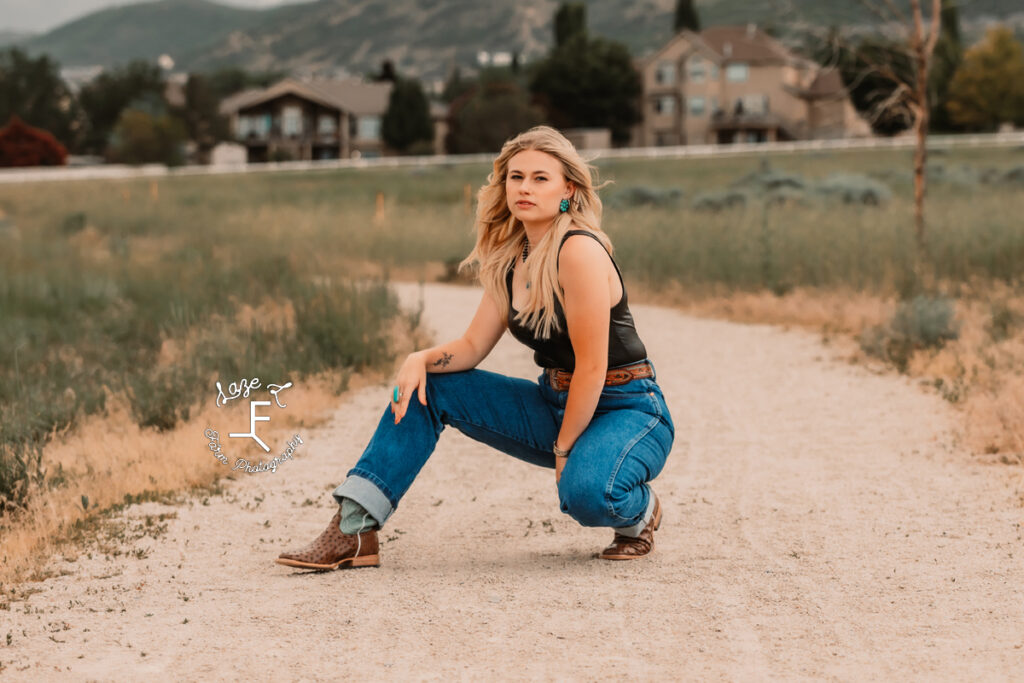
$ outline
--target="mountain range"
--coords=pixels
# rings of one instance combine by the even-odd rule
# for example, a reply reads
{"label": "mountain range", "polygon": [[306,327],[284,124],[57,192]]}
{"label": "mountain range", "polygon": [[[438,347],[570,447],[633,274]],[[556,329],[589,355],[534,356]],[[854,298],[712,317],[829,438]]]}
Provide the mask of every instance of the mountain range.
{"label": "mountain range", "polygon": [[[34,37],[10,38],[33,53],[47,53],[64,66],[110,65],[138,58],[153,60],[165,53],[173,58],[177,69],[205,69],[223,66],[239,66],[254,70],[327,71],[341,69],[358,75],[377,69],[384,58],[391,59],[400,73],[426,78],[441,78],[455,65],[476,66],[479,51],[517,53],[526,60],[545,54],[552,41],[552,20],[559,3],[553,0],[319,0],[262,10],[244,9],[202,0],[158,0],[101,10]],[[703,25],[755,23],[784,31],[792,25],[847,26],[869,23],[872,17],[861,1],[822,2],[818,0],[698,0],[697,5]],[[586,0],[589,31],[623,42],[637,57],[655,49],[671,36],[675,0]],[[960,8],[967,35],[990,20],[1007,21],[1024,31],[1024,6],[1020,0],[963,0]]]}

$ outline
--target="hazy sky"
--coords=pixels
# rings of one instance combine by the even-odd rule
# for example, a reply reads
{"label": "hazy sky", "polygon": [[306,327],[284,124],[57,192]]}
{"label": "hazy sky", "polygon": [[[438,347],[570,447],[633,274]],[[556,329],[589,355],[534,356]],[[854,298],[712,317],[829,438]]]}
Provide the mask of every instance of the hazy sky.
{"label": "hazy sky", "polygon": [[[41,32],[47,31],[71,20],[100,9],[117,5],[135,4],[138,0],[0,0],[0,30],[7,30]],[[222,4],[259,8],[309,0],[213,0]]]}

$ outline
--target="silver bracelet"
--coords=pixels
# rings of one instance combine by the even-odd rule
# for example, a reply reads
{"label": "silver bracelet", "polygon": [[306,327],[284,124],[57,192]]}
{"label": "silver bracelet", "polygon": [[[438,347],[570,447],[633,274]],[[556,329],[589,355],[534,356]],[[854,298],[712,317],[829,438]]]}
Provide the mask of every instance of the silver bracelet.
{"label": "silver bracelet", "polygon": [[557,446],[557,440],[553,445],[553,452],[556,457],[569,458],[569,450],[565,450],[561,449]]}

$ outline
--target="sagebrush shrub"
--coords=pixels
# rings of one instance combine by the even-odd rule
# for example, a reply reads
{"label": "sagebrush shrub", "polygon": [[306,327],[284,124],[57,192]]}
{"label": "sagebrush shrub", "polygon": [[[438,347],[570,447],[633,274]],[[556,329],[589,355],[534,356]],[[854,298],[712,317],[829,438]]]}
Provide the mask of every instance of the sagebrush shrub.
{"label": "sagebrush shrub", "polygon": [[891,363],[902,372],[907,369],[912,354],[918,350],[941,347],[948,341],[957,339],[959,335],[959,325],[955,318],[954,303],[949,298],[920,295],[911,300],[901,303],[888,323],[871,328],[862,333],[859,340],[862,349],[866,353]]}

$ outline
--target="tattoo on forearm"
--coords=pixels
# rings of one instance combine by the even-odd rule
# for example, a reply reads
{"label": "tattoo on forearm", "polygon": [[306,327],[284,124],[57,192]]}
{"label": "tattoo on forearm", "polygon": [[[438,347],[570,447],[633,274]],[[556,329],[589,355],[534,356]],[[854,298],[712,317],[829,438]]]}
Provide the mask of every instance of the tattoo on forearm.
{"label": "tattoo on forearm", "polygon": [[433,366],[438,367],[448,367],[452,358],[453,358],[453,354],[442,352],[442,357],[433,363]]}

